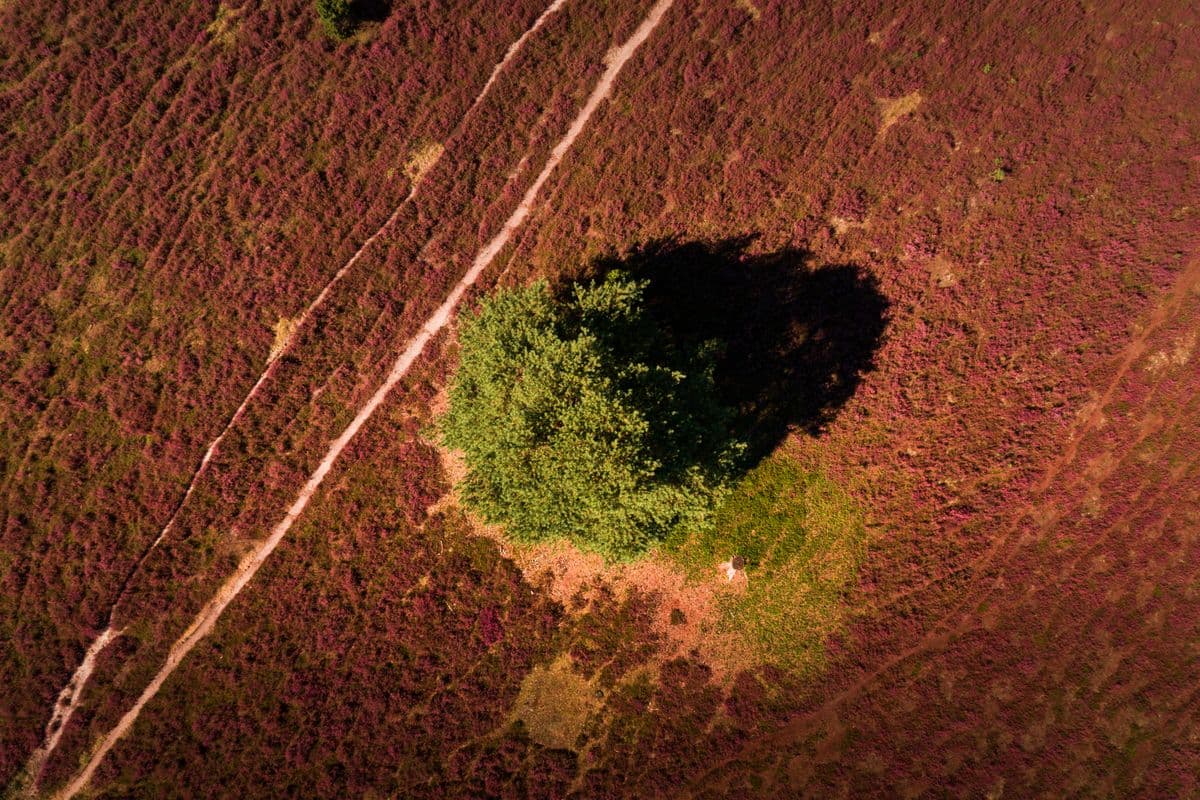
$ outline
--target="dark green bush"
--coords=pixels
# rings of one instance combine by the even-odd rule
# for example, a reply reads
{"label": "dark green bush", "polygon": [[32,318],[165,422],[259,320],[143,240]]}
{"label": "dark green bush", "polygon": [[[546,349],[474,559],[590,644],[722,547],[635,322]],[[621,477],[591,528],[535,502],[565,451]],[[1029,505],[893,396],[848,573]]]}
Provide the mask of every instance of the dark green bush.
{"label": "dark green bush", "polygon": [[331,38],[338,39],[346,38],[353,30],[353,19],[349,0],[315,0],[315,9],[325,31]]}
{"label": "dark green bush", "polygon": [[491,522],[503,523],[514,539],[532,542],[563,537],[612,559],[629,559],[675,531],[705,525],[743,447],[729,436],[730,412],[716,400],[711,343],[688,351],[675,347],[643,308],[644,284],[616,271],[603,280],[577,287],[564,300],[555,300],[545,284],[499,292],[461,320],[461,363],[450,390],[450,409],[443,423],[444,442],[465,452],[468,471],[463,488],[464,502]]}

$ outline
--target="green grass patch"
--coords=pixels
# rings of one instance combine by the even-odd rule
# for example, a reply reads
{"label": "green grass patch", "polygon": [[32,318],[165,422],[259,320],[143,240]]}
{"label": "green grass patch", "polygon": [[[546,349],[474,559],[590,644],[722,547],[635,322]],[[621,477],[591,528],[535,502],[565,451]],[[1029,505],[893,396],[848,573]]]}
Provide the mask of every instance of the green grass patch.
{"label": "green grass patch", "polygon": [[737,631],[759,659],[802,673],[821,668],[824,661],[824,642],[829,633],[841,626],[844,598],[864,555],[866,534],[863,513],[844,490],[818,472],[808,472],[784,457],[774,457],[755,468],[739,482],[717,510],[713,527],[685,538],[668,542],[664,550],[693,576],[710,577],[717,565],[737,554],[746,560],[746,591],[729,593],[722,598],[720,628]]}

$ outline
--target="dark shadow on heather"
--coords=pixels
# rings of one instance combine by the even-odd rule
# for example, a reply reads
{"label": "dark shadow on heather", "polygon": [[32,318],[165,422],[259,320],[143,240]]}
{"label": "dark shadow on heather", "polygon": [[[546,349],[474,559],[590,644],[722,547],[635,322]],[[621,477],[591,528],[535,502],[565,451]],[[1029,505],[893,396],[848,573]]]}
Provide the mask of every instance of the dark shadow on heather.
{"label": "dark shadow on heather", "polygon": [[390,15],[392,8],[392,0],[354,0],[350,5],[351,14],[356,22],[383,22]]}
{"label": "dark shadow on heather", "polygon": [[851,264],[811,265],[811,253],[796,248],[763,255],[747,252],[756,237],[748,236],[712,242],[665,240],[651,242],[622,257],[598,261],[587,270],[591,278],[617,268],[649,281],[646,296],[648,307],[667,332],[683,347],[712,339],[720,343],[715,379],[723,400],[738,411],[735,435],[747,442],[750,463],[755,464],[776,448],[793,429],[819,436],[854,393],[865,374],[874,369],[874,360],[887,324],[889,303],[872,275]]}

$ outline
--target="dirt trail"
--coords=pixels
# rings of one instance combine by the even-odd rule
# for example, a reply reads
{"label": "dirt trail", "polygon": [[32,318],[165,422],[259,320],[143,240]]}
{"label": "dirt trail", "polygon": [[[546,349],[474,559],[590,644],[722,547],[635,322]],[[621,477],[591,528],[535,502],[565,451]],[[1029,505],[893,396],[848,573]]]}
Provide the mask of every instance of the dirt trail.
{"label": "dirt trail", "polygon": [[[1191,260],[1161,301],[1154,307],[1145,323],[1138,327],[1130,341],[1115,358],[1117,367],[1108,384],[1081,407],[1068,431],[1062,452],[1053,460],[1032,491],[1039,500],[1031,500],[1017,507],[1012,513],[1013,519],[1036,519],[1042,527],[1050,526],[1057,517],[1057,510],[1043,508],[1040,498],[1052,487],[1066,468],[1076,460],[1079,445],[1086,433],[1103,426],[1105,422],[1102,410],[1109,405],[1122,382],[1139,358],[1144,355],[1153,334],[1176,315],[1189,293],[1200,289],[1200,259]],[[871,605],[871,610],[877,612],[965,573],[977,575],[992,564],[1001,550],[1010,540],[1010,536],[999,536],[988,549],[974,559],[947,573],[928,580],[919,585],[877,601]]]}
{"label": "dirt trail", "polygon": [[[30,777],[31,785],[36,785],[46,759],[55,749],[63,728],[75,711],[82,688],[90,677],[96,656],[121,632],[113,630],[113,612],[125,595],[133,578],[156,548],[173,529],[182,510],[187,504],[221,443],[241,418],[262,387],[274,374],[281,356],[290,351],[299,332],[313,315],[326,301],[332,291],[371,246],[395,224],[403,210],[416,196],[422,182],[419,177],[414,179],[408,193],[379,228],[369,236],[328,281],[317,295],[299,315],[285,338],[269,357],[265,368],[219,433],[208,445],[182,496],[163,528],[130,569],[109,610],[107,625],[87,650],[84,658],[59,694],[41,745],[26,762],[25,773]],[[468,109],[447,138],[454,138],[486,96],[497,79],[527,41],[567,0],[554,0],[522,35],[511,44]],[[427,166],[426,173],[441,160],[442,152]]]}
{"label": "dirt trail", "polygon": [[51,719],[47,725],[44,743],[30,755],[24,773],[30,777],[31,785],[35,785],[35,779],[39,777],[46,760],[56,747],[66,723],[74,712],[83,686],[89,678],[94,668],[96,658],[120,632],[113,630],[110,625],[93,642],[86,652],[79,666],[68,683],[60,692],[57,698]]}
{"label": "dirt trail", "polygon": [[1037,487],[1038,494],[1044,493],[1058,476],[1062,469],[1075,459],[1082,432],[1102,425],[1101,410],[1110,402],[1121,382],[1137,360],[1144,354],[1152,334],[1177,313],[1188,293],[1200,286],[1200,258],[1189,262],[1163,301],[1156,306],[1147,322],[1135,334],[1132,340],[1122,352],[1117,371],[1105,389],[1082,409],[1069,434],[1066,448],[1059,459],[1053,464]]}
{"label": "dirt trail", "polygon": [[106,755],[137,719],[141,711],[192,649],[212,630],[223,611],[249,582],[274,550],[303,511],[345,448],[408,371],[431,339],[449,323],[453,311],[467,290],[491,263],[531,212],[538,193],[611,90],[615,79],[625,64],[656,27],[675,0],[659,0],[628,40],[605,56],[606,69],[564,136],[553,149],[544,167],[499,232],[477,254],[470,268],[399,356],[387,378],[333,443],[281,521],[258,547],[244,558],[237,569],[170,649],[166,661],[132,707],[97,744],[79,773],[54,798],[71,798],[85,787]]}
{"label": "dirt trail", "polygon": [[[288,335],[270,357],[265,368],[219,434],[208,446],[178,506],[147,552],[152,551],[172,528],[180,511],[187,501],[223,439],[240,419],[265,382],[272,376],[281,356],[289,352],[298,333],[316,310],[322,306],[333,289],[376,241],[393,226],[406,206],[415,198],[422,181],[416,178],[407,194],[383,224],[364,242],[329,280],[317,295],[295,320]],[[546,19],[565,4],[566,0],[555,0],[507,50],[504,57],[494,68],[484,86],[448,138],[455,136],[473,112],[484,99],[498,77],[533,33],[543,25]],[[440,161],[442,152],[425,168],[426,173]]]}
{"label": "dirt trail", "polygon": [[530,28],[511,44],[502,60],[496,65],[485,84],[468,111],[467,116],[477,107],[501,73],[524,44],[533,34],[537,32],[547,19],[565,5],[566,0],[554,0],[534,22]]}

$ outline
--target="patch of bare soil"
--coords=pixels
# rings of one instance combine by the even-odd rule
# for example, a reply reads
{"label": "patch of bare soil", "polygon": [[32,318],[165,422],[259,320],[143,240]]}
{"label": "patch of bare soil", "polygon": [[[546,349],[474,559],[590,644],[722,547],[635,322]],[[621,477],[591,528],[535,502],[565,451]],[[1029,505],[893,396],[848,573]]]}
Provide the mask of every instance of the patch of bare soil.
{"label": "patch of bare soil", "polygon": [[948,288],[957,285],[960,281],[960,276],[952,263],[944,255],[938,255],[931,261],[929,266],[931,282],[938,288]]}
{"label": "patch of bare soil", "polygon": [[876,140],[882,139],[890,127],[891,127],[903,117],[913,112],[920,106],[924,99],[918,90],[897,98],[877,98],[881,115],[881,121]]}
{"label": "patch of bare soil", "polygon": [[843,236],[849,231],[855,228],[862,228],[867,227],[865,223],[856,221],[837,215],[833,215],[828,218],[829,224],[838,236]]}
{"label": "patch of bare soil", "polygon": [[[599,554],[585,552],[567,541],[536,544],[515,543],[506,536],[502,526],[488,524],[465,510],[454,488],[429,508],[429,513],[460,513],[475,534],[494,540],[502,556],[513,560],[531,585],[547,586],[551,598],[570,609],[572,597],[587,593],[599,584],[607,584],[620,598],[634,592],[655,598],[654,631],[662,642],[655,660],[661,662],[686,655],[699,656],[713,671],[714,680],[721,682],[748,666],[748,649],[741,645],[733,633],[717,630],[721,597],[746,590],[745,572],[738,570],[731,581],[720,564],[714,563],[711,573],[701,580],[689,579],[683,570],[657,551],[634,563],[606,563]],[[454,487],[466,476],[467,468],[460,453],[437,446],[446,481]],[[435,415],[447,408],[444,390],[431,404]]]}

